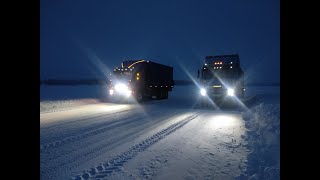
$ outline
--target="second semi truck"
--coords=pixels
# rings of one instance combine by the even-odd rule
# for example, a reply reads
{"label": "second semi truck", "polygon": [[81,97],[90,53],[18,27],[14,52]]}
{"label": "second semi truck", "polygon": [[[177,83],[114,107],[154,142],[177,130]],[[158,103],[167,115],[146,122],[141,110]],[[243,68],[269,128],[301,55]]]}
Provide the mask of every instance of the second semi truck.
{"label": "second semi truck", "polygon": [[200,81],[200,92],[201,96],[205,97],[209,97],[211,99],[216,102],[238,98],[243,98],[245,90],[244,85],[244,72],[240,66],[240,60],[238,54],[231,55],[211,56],[207,56],[203,65],[200,71],[198,71],[198,77]]}

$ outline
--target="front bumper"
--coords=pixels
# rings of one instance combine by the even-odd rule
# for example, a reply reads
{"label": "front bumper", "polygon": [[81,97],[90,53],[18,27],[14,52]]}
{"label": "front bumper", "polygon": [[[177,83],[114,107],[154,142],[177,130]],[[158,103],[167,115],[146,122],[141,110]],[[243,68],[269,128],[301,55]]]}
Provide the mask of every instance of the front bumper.
{"label": "front bumper", "polygon": [[236,97],[241,98],[243,94],[241,91],[241,89],[233,89],[231,94],[228,92],[229,90],[225,88],[208,88],[206,89],[206,93],[207,94],[203,95],[213,99],[223,98],[234,99]]}

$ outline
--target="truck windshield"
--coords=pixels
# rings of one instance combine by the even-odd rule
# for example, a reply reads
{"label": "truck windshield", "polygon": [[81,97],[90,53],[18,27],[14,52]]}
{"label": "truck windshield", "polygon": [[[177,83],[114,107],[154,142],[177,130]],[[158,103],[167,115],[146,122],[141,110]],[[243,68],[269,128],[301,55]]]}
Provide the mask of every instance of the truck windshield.
{"label": "truck windshield", "polygon": [[208,69],[204,70],[203,69],[202,75],[202,79],[205,80],[211,80],[213,81],[219,78],[221,80],[226,80],[237,79],[238,77],[238,73],[234,72],[235,71],[226,70],[222,70],[214,72]]}
{"label": "truck windshield", "polygon": [[131,71],[115,71],[113,74],[115,75],[113,76],[119,80],[130,80],[132,77],[133,72]]}
{"label": "truck windshield", "polygon": [[202,73],[202,79],[206,80],[214,78],[213,73],[209,70],[203,70]]}

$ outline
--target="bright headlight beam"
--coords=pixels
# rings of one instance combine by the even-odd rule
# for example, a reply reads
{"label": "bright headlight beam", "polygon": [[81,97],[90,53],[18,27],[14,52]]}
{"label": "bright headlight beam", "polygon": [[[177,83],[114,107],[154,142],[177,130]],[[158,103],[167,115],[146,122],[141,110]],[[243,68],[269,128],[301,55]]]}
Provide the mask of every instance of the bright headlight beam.
{"label": "bright headlight beam", "polygon": [[131,91],[129,90],[126,91],[126,95],[128,98],[131,94]]}
{"label": "bright headlight beam", "polygon": [[234,89],[229,88],[227,94],[228,92],[228,96],[234,96]]}
{"label": "bright headlight beam", "polygon": [[110,95],[113,95],[114,94],[114,90],[112,89],[110,89],[109,92]]}
{"label": "bright headlight beam", "polygon": [[201,88],[200,93],[203,97],[204,96],[206,95],[206,90],[203,88]]}
{"label": "bright headlight beam", "polygon": [[127,87],[125,84],[120,83],[115,85],[115,90],[118,91],[122,91],[128,88]]}
{"label": "bright headlight beam", "polygon": [[[126,85],[122,83],[119,83],[115,85],[115,92],[118,94],[125,95],[127,97],[131,96],[132,92],[127,85]],[[114,94],[114,92],[111,94],[110,95]],[[109,93],[111,93],[110,90]]]}

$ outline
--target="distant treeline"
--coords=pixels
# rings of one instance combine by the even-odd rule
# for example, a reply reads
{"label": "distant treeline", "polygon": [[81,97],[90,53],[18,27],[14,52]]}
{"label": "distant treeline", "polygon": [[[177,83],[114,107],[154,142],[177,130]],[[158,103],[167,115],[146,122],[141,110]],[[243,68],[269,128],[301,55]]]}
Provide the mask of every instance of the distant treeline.
{"label": "distant treeline", "polygon": [[[48,79],[46,80],[40,80],[40,85],[72,85],[70,86],[79,85],[103,85],[107,84],[108,80],[106,79],[88,79],[70,80],[52,79]],[[248,83],[245,85],[250,86],[280,86],[280,83],[276,83],[270,82],[268,83]],[[194,82],[190,80],[174,80],[176,86],[177,85],[181,86],[188,85],[194,85]]]}

